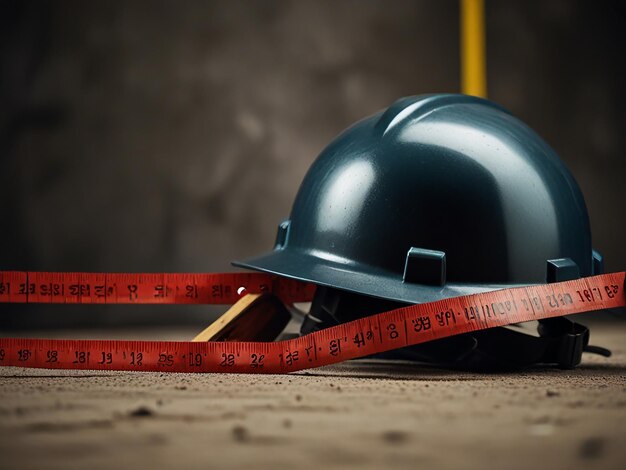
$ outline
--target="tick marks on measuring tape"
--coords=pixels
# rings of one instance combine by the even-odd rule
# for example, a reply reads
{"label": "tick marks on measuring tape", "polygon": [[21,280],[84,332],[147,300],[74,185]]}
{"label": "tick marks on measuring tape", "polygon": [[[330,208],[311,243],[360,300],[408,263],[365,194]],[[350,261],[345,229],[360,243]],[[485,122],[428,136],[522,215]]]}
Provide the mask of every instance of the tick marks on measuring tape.
{"label": "tick marks on measuring tape", "polygon": [[[511,321],[534,317],[543,318],[550,314],[594,310],[606,305],[623,305],[623,272],[601,278],[590,278],[583,283],[527,287],[496,294],[485,294],[442,304],[440,310],[430,311],[416,307],[414,313],[403,312],[394,323],[386,316],[379,317],[373,322],[356,324],[344,331],[345,337],[333,338],[326,332],[313,334],[305,346],[295,342],[281,343],[280,347],[269,346],[267,359],[262,354],[244,349],[235,343],[225,346],[233,351],[219,358],[198,349],[196,344],[182,344],[163,347],[163,343],[119,342],[62,342],[51,340],[28,340],[0,339],[0,366],[7,365],[77,369],[92,368],[96,369],[143,370],[206,372],[216,370],[218,365],[237,372],[260,370],[284,372],[314,366],[320,358],[325,364],[343,360],[346,351],[352,357],[371,352],[374,342],[392,347],[435,337],[442,332],[456,332],[455,322],[462,322],[473,330],[484,329],[493,324],[506,324]],[[152,298],[153,283],[145,284],[140,277],[136,282],[125,279],[119,285],[121,294],[127,285],[137,285],[138,304]],[[68,302],[80,302],[93,301],[97,296],[86,299],[86,295],[93,294],[94,285],[85,283],[83,277],[76,285],[76,297],[68,297]],[[56,287],[43,283],[40,275],[33,284],[35,292],[33,300],[38,302],[49,292],[47,299],[53,298]],[[117,294],[113,301],[127,302],[128,296]],[[277,356],[280,351],[283,355],[278,368]],[[76,280],[74,275],[68,282],[74,284]],[[353,354],[361,347],[363,353]]]}

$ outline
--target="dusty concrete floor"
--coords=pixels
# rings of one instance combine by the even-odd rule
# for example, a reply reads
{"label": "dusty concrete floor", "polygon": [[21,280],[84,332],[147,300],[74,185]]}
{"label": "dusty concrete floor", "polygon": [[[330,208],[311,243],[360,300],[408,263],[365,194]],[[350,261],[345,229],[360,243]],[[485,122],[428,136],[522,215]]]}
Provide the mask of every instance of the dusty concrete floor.
{"label": "dusty concrete floor", "polygon": [[249,376],[137,373],[73,372],[10,368],[0,369],[0,468],[155,468],[177,466],[181,468],[275,468],[287,465],[298,468],[381,468],[388,465],[403,468],[504,468],[521,469],[626,468],[626,323],[593,328],[594,343],[613,348],[614,356],[608,359],[586,355],[582,366],[572,371],[538,369],[510,375],[485,375],[451,372],[409,365],[356,362],[287,376]]}

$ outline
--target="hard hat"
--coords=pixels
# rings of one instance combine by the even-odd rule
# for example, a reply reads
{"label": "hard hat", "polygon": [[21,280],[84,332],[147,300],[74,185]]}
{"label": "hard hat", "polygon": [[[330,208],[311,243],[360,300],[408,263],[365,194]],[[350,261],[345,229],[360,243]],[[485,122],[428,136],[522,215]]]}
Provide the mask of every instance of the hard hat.
{"label": "hard hat", "polygon": [[317,158],[303,180],[289,218],[280,224],[273,252],[233,264],[321,285],[310,316],[320,328],[409,303],[422,303],[456,296],[516,286],[570,279],[600,273],[603,258],[592,250],[589,220],[583,196],[575,180],[558,156],[536,133],[497,104],[480,98],[451,94],[417,96],[400,99],[384,111],[359,121],[339,135]]}

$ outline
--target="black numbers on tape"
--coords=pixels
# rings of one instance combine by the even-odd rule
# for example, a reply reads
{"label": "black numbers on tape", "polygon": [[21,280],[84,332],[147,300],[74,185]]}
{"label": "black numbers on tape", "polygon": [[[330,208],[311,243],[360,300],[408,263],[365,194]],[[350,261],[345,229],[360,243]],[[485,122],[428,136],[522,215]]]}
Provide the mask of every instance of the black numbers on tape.
{"label": "black numbers on tape", "polygon": [[174,363],[174,354],[160,353],[159,356],[158,363],[160,366],[167,367],[171,367]]}
{"label": "black numbers on tape", "polygon": [[47,357],[46,362],[49,363],[57,363],[58,361],[58,351],[56,350],[48,350],[46,356]]}
{"label": "black numbers on tape", "polygon": [[394,323],[390,323],[386,326],[387,332],[388,330],[389,339],[394,340],[398,338],[399,336],[396,325]]}
{"label": "black numbers on tape", "polygon": [[10,293],[10,283],[6,283],[0,282],[0,295]]}
{"label": "black numbers on tape", "polygon": [[217,298],[222,298],[225,296],[230,296],[231,294],[231,286],[227,285],[218,284],[216,285],[211,286],[211,291],[212,297]]}
{"label": "black numbers on tape", "polygon": [[94,288],[94,295],[99,298],[102,298],[113,294],[113,289],[112,287],[108,287],[108,288],[104,285],[95,285]]}
{"label": "black numbers on tape", "polygon": [[365,346],[367,341],[372,341],[374,336],[372,331],[370,330],[369,330],[365,332],[358,332],[353,338],[353,343],[357,345],[358,348]]}
{"label": "black numbers on tape", "polygon": [[61,296],[63,293],[63,285],[56,283],[49,284],[43,284],[39,285],[40,295],[45,296]]}
{"label": "black numbers on tape", "polygon": [[71,296],[80,297],[90,297],[91,287],[89,284],[73,284],[68,286],[69,292]]}
{"label": "black numbers on tape", "polygon": [[80,351],[75,351],[74,354],[75,358],[72,363],[75,364],[85,364],[89,362],[90,354],[90,352]]}
{"label": "black numbers on tape", "polygon": [[127,287],[129,295],[129,300],[136,300],[138,296],[137,290],[138,292],[138,286],[135,284],[128,284]]}
{"label": "black numbers on tape", "polygon": [[[543,311],[543,306],[541,300],[537,297],[527,298],[522,298],[521,300],[524,307],[526,311],[531,311],[539,312]],[[483,313],[485,317],[491,318],[491,314],[488,306],[483,306]]]}
{"label": "black numbers on tape", "polygon": [[491,303],[491,308],[495,316],[495,314],[503,315],[509,312],[511,308],[510,303],[510,301],[506,307],[506,303],[502,302],[493,302],[495,303]]}
{"label": "black numbers on tape", "polygon": [[199,352],[195,354],[190,352],[188,355],[189,359],[189,366],[192,367],[200,367],[202,364],[202,356]]}
{"label": "black numbers on tape", "polygon": [[166,286],[162,285],[156,285],[154,288],[154,297],[157,298],[164,298],[169,297],[172,292],[172,289]]}
{"label": "black numbers on tape", "polygon": [[253,353],[250,357],[251,357],[250,367],[255,368],[260,368],[264,367],[264,363],[263,363],[265,356],[261,354],[257,354]]}
{"label": "black numbers on tape", "polygon": [[31,357],[31,351],[28,349],[22,349],[18,351],[18,361],[23,362],[29,360]]}
{"label": "black numbers on tape", "polygon": [[432,326],[430,317],[426,316],[421,316],[411,320],[413,327],[414,332],[418,333],[424,331],[430,330]]}
{"label": "black numbers on tape", "polygon": [[583,302],[587,301],[590,302],[593,300],[593,296],[591,292],[588,290],[586,289],[581,292],[582,291],[576,291],[581,301]]}
{"label": "black numbers on tape", "polygon": [[282,354],[279,355],[280,362],[283,363],[288,366],[292,366],[293,364],[299,360],[299,351],[295,350],[297,351],[289,352],[284,356],[284,358]]}
{"label": "black numbers on tape", "polygon": [[336,356],[340,354],[341,352],[341,339],[334,339],[329,342],[329,351],[331,355]]}
{"label": "black numbers on tape", "polygon": [[235,355],[231,353],[222,353],[222,360],[219,365],[222,367],[231,367],[235,365]]}
{"label": "black numbers on tape", "polygon": [[437,313],[435,316],[437,322],[440,327],[447,327],[453,324],[456,325],[457,321],[453,309],[446,310],[448,311]]}
{"label": "black numbers on tape", "polygon": [[194,285],[186,285],[185,288],[186,294],[185,292],[185,297],[190,298],[198,298],[198,287]]}
{"label": "black numbers on tape", "polygon": [[359,332],[354,336],[353,341],[357,346],[358,347],[365,346],[365,341],[364,336],[362,332]]}
{"label": "black numbers on tape", "polygon": [[313,351],[314,357],[317,358],[316,350],[315,350],[314,346],[310,346],[303,349],[305,350],[308,361],[311,362],[313,359],[311,352],[312,351]]}
{"label": "black numbers on tape", "polygon": [[34,283],[28,283],[30,284],[22,283],[19,286],[18,294],[25,295],[34,295],[35,293],[36,287]]}
{"label": "black numbers on tape", "polygon": [[98,364],[108,365],[112,364],[113,360],[113,354],[110,352],[101,352],[100,362],[98,360]]}
{"label": "black numbers on tape", "polygon": [[3,362],[5,358],[5,351],[4,349],[0,349],[0,362]]}
{"label": "black numbers on tape", "polygon": [[607,296],[612,299],[612,297],[613,299],[617,293],[618,295],[619,290],[619,286],[617,285],[611,285],[609,286],[604,286]]}
{"label": "black numbers on tape", "polygon": [[[583,302],[594,302],[603,300],[603,296],[602,289],[594,287],[590,289],[584,289],[581,291],[577,290],[576,292],[580,301]],[[619,285],[613,285],[604,286],[604,293],[608,298],[612,299],[618,294],[619,290]]]}
{"label": "black numbers on tape", "polygon": [[130,357],[131,359],[129,364],[131,365],[138,366],[142,366],[143,357],[143,353],[141,352],[130,352]]}
{"label": "black numbers on tape", "polygon": [[581,291],[576,291],[582,303],[583,302],[593,302],[598,300],[602,300],[601,291],[597,288],[593,288],[591,289],[585,289]]}
{"label": "black numbers on tape", "polygon": [[464,311],[465,317],[467,321],[479,320],[481,319],[478,307],[474,306],[469,306],[471,307],[464,307]]}
{"label": "black numbers on tape", "polygon": [[553,294],[545,297],[548,303],[549,307],[554,309],[558,308],[562,306],[569,305],[573,304],[573,300],[570,294],[566,293],[567,294],[557,294]]}

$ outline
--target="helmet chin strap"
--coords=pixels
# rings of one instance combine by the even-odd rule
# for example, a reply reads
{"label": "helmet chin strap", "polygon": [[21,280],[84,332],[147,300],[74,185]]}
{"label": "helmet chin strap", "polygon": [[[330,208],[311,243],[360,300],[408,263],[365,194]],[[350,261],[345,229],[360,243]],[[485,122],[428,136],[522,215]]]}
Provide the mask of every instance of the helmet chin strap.
{"label": "helmet chin strap", "polygon": [[[463,334],[379,354],[376,358],[409,360],[456,369],[480,371],[514,370],[535,365],[553,365],[565,369],[571,369],[580,363],[583,351],[608,356],[612,353],[607,349],[589,345],[589,329],[564,317],[559,317],[527,324],[520,324]],[[403,306],[404,304],[351,293],[337,289],[319,286],[309,313],[305,318],[301,328],[301,335],[356,319],[354,313],[359,311],[359,316],[368,316]]]}

